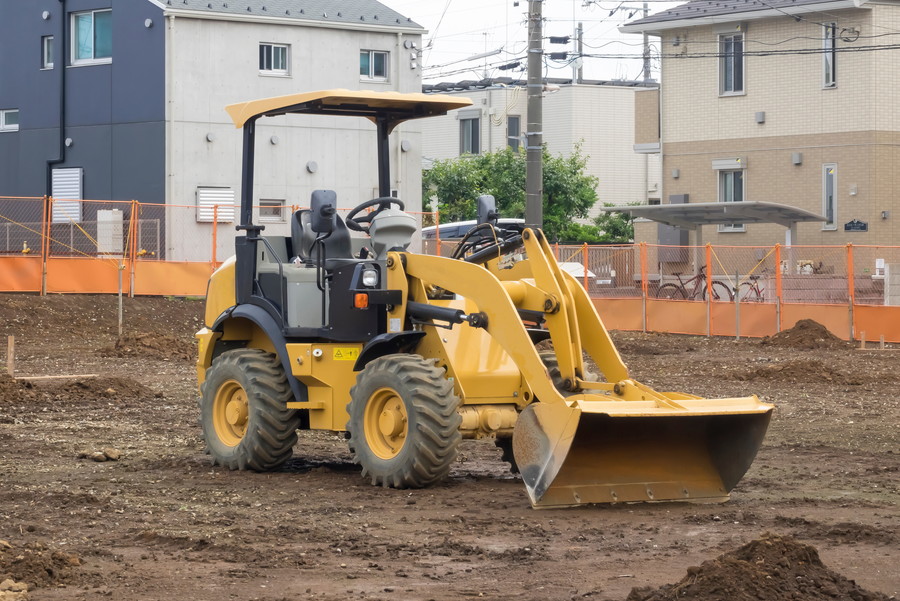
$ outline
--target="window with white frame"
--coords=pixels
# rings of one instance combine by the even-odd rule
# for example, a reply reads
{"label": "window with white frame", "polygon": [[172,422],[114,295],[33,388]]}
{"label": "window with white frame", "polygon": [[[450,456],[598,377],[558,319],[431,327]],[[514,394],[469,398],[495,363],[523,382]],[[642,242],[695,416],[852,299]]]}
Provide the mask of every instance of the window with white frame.
{"label": "window with white frame", "polygon": [[460,118],[460,154],[480,154],[480,118],[476,117],[472,118]]}
{"label": "window with white frame", "polygon": [[0,111],[0,131],[17,131],[19,128],[19,109],[5,109]]}
{"label": "window with white frame", "polygon": [[285,201],[280,199],[259,199],[259,221],[269,223],[281,223],[285,222],[285,217],[286,213],[285,206]]}
{"label": "window with white frame", "polygon": [[363,79],[384,81],[388,79],[388,74],[389,52],[370,50],[360,50],[360,77]]}
{"label": "window with white frame", "polygon": [[272,75],[289,75],[289,45],[266,43],[260,43],[259,48],[259,70],[261,74]]}
{"label": "window with white frame", "polygon": [[72,39],[71,56],[73,65],[96,64],[109,63],[112,59],[112,13],[110,9],[73,13],[71,17]]}
{"label": "window with white frame", "polygon": [[43,36],[41,39],[41,44],[42,48],[41,53],[41,69],[53,69],[54,65],[54,36]]}
{"label": "window with white frame", "polygon": [[744,93],[744,33],[732,33],[719,36],[720,67],[719,72],[719,89],[720,95],[731,95]]}
{"label": "window with white frame", "polygon": [[823,87],[828,88],[836,87],[836,51],[837,29],[836,23],[829,23],[824,25],[823,30]]}
{"label": "window with white frame", "polygon": [[[718,173],[718,192],[719,202],[741,202],[745,200],[744,183],[744,170],[720,170]],[[719,225],[719,232],[740,232],[745,231],[745,226],[741,223],[728,223]]]}
{"label": "window with white frame", "polygon": [[521,135],[521,120],[519,115],[508,115],[507,120],[507,143],[510,148],[515,151],[518,151],[521,143],[520,137]]}
{"label": "window with white frame", "polygon": [[837,229],[837,218],[836,214],[837,210],[837,198],[836,194],[837,184],[837,164],[831,163],[823,165],[823,182],[822,186],[823,192],[823,206],[822,211],[827,221],[823,224],[822,229],[827,230],[833,230]]}

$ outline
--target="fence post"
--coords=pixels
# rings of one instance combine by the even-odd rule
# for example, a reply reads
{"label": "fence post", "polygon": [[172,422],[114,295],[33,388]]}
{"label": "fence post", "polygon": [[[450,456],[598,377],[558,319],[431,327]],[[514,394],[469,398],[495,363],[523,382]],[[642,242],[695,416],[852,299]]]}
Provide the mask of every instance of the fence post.
{"label": "fence post", "polygon": [[782,320],[781,307],[783,300],[782,296],[783,292],[782,283],[782,269],[781,250],[782,246],[779,244],[775,244],[775,290],[776,312],[776,333],[781,332],[782,330]]}
{"label": "fence post", "polygon": [[853,256],[853,247],[852,243],[847,243],[847,266],[848,288],[849,334],[849,340],[854,341],[854,314],[855,292],[854,257]]}
{"label": "fence post", "polygon": [[740,341],[740,275],[739,271],[735,271],[735,280],[736,285],[734,294],[735,306],[735,339]]}
{"label": "fence post", "polygon": [[705,283],[707,295],[707,337],[711,337],[712,323],[712,313],[711,309],[712,305],[712,294],[711,287],[712,275],[711,271],[712,267],[712,248],[711,243],[707,243],[705,251],[706,275],[706,281]]}
{"label": "fence post", "polygon": [[558,263],[560,257],[559,248],[559,243],[555,241],[554,245],[555,257]]}
{"label": "fence post", "polygon": [[582,260],[583,264],[583,285],[586,292],[590,291],[588,283],[589,282],[588,273],[588,244],[585,242],[582,249],[583,256]]}
{"label": "fence post", "polygon": [[135,278],[138,247],[138,229],[140,205],[136,200],[132,200],[131,217],[129,226],[130,244],[129,252],[130,257],[129,292],[129,297],[134,299],[135,293]]}
{"label": "fence post", "polygon": [[641,242],[639,247],[640,265],[640,271],[642,298],[642,331],[646,334],[648,326],[648,317],[647,313],[648,297],[648,290],[649,286],[647,270],[647,243]]}
{"label": "fence post", "polygon": [[49,251],[50,221],[52,213],[51,206],[52,198],[44,195],[42,205],[41,247],[41,285],[40,296],[46,295],[47,291],[47,266]]}
{"label": "fence post", "polygon": [[439,257],[443,257],[445,255],[441,251],[441,213],[439,210],[434,212],[434,229],[435,251]]}
{"label": "fence post", "polygon": [[218,204],[213,205],[213,217],[212,240],[211,259],[212,271],[215,271],[216,267],[217,253],[217,242],[218,220]]}

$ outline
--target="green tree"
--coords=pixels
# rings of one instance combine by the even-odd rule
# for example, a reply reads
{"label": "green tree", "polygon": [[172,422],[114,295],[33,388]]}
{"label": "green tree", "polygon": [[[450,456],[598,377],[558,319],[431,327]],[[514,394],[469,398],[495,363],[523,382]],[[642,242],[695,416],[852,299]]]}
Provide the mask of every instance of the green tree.
{"label": "green tree", "polygon": [[[505,217],[525,217],[526,154],[507,148],[496,152],[439,161],[423,174],[423,199],[436,200],[442,223],[476,218],[475,198],[483,193],[495,196],[500,214]],[[594,225],[579,225],[573,220],[586,217],[590,208],[597,202],[597,178],[584,173],[587,159],[578,145],[570,156],[552,156],[544,146],[543,154],[543,229],[550,240],[603,242],[603,233]]]}
{"label": "green tree", "polygon": [[[634,231],[633,218],[624,213],[612,212],[602,212],[594,221],[595,226],[602,232],[602,236],[601,243],[612,244],[625,244],[632,243],[634,239]],[[612,203],[604,203],[605,207],[614,206]],[[628,203],[631,205],[636,205],[640,203]]]}

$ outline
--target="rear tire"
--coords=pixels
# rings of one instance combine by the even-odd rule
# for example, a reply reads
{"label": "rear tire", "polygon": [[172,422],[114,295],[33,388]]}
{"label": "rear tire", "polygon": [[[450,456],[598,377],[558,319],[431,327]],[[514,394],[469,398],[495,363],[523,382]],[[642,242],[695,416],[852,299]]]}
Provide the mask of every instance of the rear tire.
{"label": "rear tire", "polygon": [[680,286],[672,283],[668,283],[659,287],[656,296],[661,299],[678,300],[683,300],[686,298],[684,289]]}
{"label": "rear tire", "polygon": [[347,428],[350,435],[349,446],[355,463],[361,464],[363,476],[370,478],[372,484],[396,488],[422,488],[440,481],[446,477],[456,457],[461,437],[459,430],[462,419],[458,412],[459,399],[454,393],[452,384],[446,377],[446,370],[435,366],[434,361],[412,354],[392,354],[373,360],[357,375],[357,383],[350,391],[351,401],[347,408],[350,417]]}
{"label": "rear tire", "polygon": [[763,300],[759,290],[752,282],[743,282],[739,289],[739,297],[741,302],[760,302]]}
{"label": "rear tire", "polygon": [[301,425],[299,411],[287,409],[286,405],[293,397],[281,363],[275,355],[259,349],[238,349],[222,353],[206,372],[206,379],[201,387],[200,408],[200,420],[207,451],[212,457],[214,464],[236,470],[270,471],[282,465],[290,458],[297,439],[296,429]]}

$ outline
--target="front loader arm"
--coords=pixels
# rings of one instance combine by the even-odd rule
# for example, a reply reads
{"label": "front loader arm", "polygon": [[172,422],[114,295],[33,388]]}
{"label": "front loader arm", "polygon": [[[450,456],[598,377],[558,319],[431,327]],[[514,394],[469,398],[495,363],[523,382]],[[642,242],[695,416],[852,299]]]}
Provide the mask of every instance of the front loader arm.
{"label": "front loader arm", "polygon": [[500,280],[493,274],[479,265],[437,256],[392,253],[394,261],[388,260],[388,287],[392,289],[409,289],[409,299],[425,303],[426,299],[417,298],[416,290],[422,290],[418,283],[429,284],[453,292],[474,302],[487,319],[486,330],[502,347],[520,369],[534,395],[544,403],[564,402],[564,397],[555,388],[517,312],[516,307]]}
{"label": "front loader arm", "polygon": [[[609,383],[628,379],[628,373],[592,303],[586,293],[573,278],[560,270],[541,231],[525,230],[523,240],[528,258],[509,269],[499,269],[497,261],[490,261],[486,268],[480,265],[447,258],[412,254],[395,255],[393,261],[389,261],[388,284],[390,288],[408,290],[409,300],[427,302],[422,291],[429,286],[436,286],[469,299],[487,316],[487,332],[496,340],[519,367],[533,393],[543,402],[561,402],[565,398],[554,385],[516,310],[523,309],[542,313],[554,344],[562,379],[574,390],[584,376],[582,344],[598,365]],[[396,307],[393,314],[400,313]]]}

